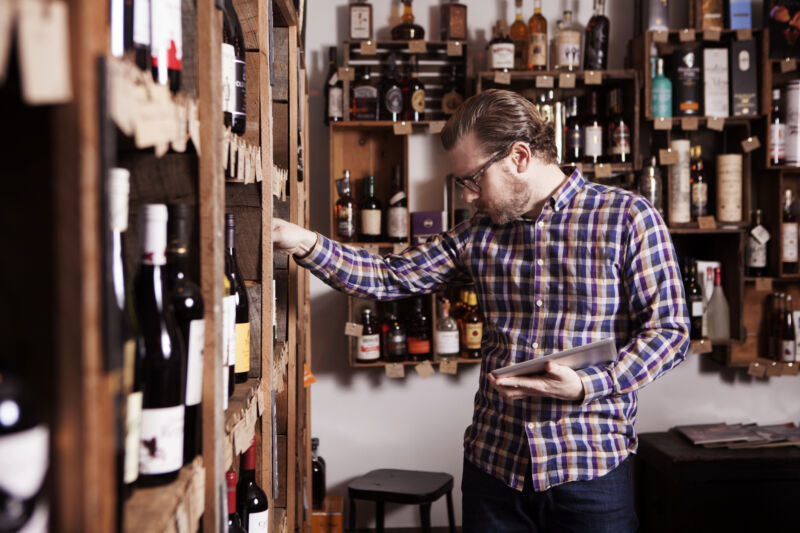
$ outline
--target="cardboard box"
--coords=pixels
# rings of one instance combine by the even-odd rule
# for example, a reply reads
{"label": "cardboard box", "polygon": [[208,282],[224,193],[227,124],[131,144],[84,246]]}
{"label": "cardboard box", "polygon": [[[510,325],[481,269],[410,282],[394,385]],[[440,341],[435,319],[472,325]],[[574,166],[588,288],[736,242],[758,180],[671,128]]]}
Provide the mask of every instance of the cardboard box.
{"label": "cardboard box", "polygon": [[729,83],[728,50],[724,48],[704,48],[703,53],[704,114],[708,117],[729,117]]}
{"label": "cardboard box", "polygon": [[312,533],[343,533],[343,502],[341,496],[327,496],[324,501],[322,509],[312,511]]}
{"label": "cardboard box", "polygon": [[723,0],[689,0],[689,20],[690,26],[700,30],[713,29],[723,29]]}
{"label": "cardboard box", "polygon": [[738,41],[731,41],[729,66],[730,72],[730,93],[731,97],[730,108],[732,116],[758,116],[758,90],[756,44],[754,40]]}
{"label": "cardboard box", "polygon": [[426,212],[415,212],[411,213],[411,221],[412,245],[423,244],[431,237],[444,231],[446,216],[446,212],[442,211],[428,211]]}
{"label": "cardboard box", "polygon": [[672,55],[672,62],[674,70],[673,81],[673,103],[675,116],[699,116],[703,113],[701,107],[702,93],[702,71],[701,67],[702,55],[699,48],[675,50]]}
{"label": "cardboard box", "polygon": [[728,0],[727,16],[728,29],[733,29],[752,28],[752,17],[751,4],[752,0]]}

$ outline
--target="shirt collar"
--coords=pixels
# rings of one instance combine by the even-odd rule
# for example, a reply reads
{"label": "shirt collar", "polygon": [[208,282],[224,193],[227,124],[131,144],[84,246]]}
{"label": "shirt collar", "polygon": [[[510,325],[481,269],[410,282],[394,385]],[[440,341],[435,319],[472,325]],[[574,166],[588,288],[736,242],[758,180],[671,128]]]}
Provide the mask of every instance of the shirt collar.
{"label": "shirt collar", "polygon": [[568,205],[580,189],[582,189],[586,181],[579,168],[577,166],[572,173],[559,189],[556,190],[550,199],[550,205],[555,212],[559,212]]}

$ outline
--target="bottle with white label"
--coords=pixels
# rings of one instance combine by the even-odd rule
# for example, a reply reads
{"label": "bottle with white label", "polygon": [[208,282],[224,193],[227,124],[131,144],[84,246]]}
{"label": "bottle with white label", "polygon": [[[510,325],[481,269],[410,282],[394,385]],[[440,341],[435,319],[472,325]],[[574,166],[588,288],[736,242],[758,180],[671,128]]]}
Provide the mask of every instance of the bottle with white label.
{"label": "bottle with white label", "polygon": [[505,21],[499,20],[494,29],[494,36],[487,46],[488,52],[489,69],[496,71],[508,71],[514,69],[514,44],[508,34],[508,29]]}
{"label": "bottle with white label", "polygon": [[408,237],[409,219],[407,198],[404,189],[404,182],[401,165],[395,165],[393,169],[393,182],[391,195],[388,202],[387,223],[387,234],[389,242],[408,242]]}
{"label": "bottle with white label", "polygon": [[554,50],[555,54],[555,68],[566,70],[579,70],[581,66],[582,53],[581,53],[583,30],[585,29],[579,24],[573,20],[573,14],[571,10],[565,10],[563,16],[563,20],[556,33]]}
{"label": "bottle with white label", "polygon": [[691,219],[690,198],[690,141],[686,139],[673,139],[670,144],[671,150],[678,155],[678,163],[669,166],[668,183],[668,221],[670,225],[675,224],[689,223]]}
{"label": "bottle with white label", "polygon": [[704,327],[704,316],[705,314],[703,293],[697,281],[697,269],[695,261],[691,261],[691,265],[689,269],[689,275],[685,286],[686,299],[690,315],[690,339],[694,340],[698,340],[702,338]]}
{"label": "bottle with white label", "polygon": [[716,191],[717,195],[716,206],[716,218],[718,222],[738,223],[742,221],[742,200],[743,196],[742,177],[743,159],[742,154],[722,154],[717,156],[717,180]]}
{"label": "bottle with white label", "polygon": [[356,361],[360,363],[374,363],[380,359],[380,333],[377,322],[370,308],[365,308],[362,312],[362,334],[357,339],[357,348]]}
{"label": "bottle with white label", "polygon": [[237,511],[248,533],[267,533],[269,524],[268,511],[269,507],[266,495],[256,482],[255,476],[257,445],[254,436],[251,445],[242,456],[240,475],[236,488]]}
{"label": "bottle with white label", "polygon": [[775,166],[786,164],[786,150],[787,126],[783,116],[781,104],[781,89],[775,87],[772,91],[771,121],[769,127],[769,141],[768,146],[769,164]]}
{"label": "bottle with white label", "polygon": [[796,335],[793,314],[792,296],[789,294],[785,295],[782,323],[781,356],[780,358],[782,362],[796,362]]}
{"label": "bottle with white label", "polygon": [[782,273],[798,273],[798,226],[797,219],[793,211],[793,199],[791,189],[786,189],[784,195],[784,201],[781,228],[781,251]]}
{"label": "bottle with white label", "polygon": [[450,316],[450,301],[444,298],[441,307],[441,312],[436,325],[435,350],[437,360],[447,360],[459,358],[460,352],[460,333],[458,324],[454,318]]}
{"label": "bottle with white label", "polygon": [[329,68],[325,86],[325,93],[326,111],[324,121],[326,125],[332,122],[343,121],[343,81],[338,77],[337,47],[329,47]]}
{"label": "bottle with white label", "polygon": [[597,91],[591,91],[585,95],[585,115],[583,131],[584,145],[584,152],[583,159],[585,163],[596,164],[602,162],[604,158],[603,153],[603,131],[604,127],[600,115],[599,95]]}
{"label": "bottle with white label", "polygon": [[765,275],[767,268],[767,243],[770,238],[770,234],[762,224],[762,212],[759,208],[753,212],[751,225],[748,232],[746,254],[746,270],[748,276],[761,276]]}
{"label": "bottle with white label", "polygon": [[143,405],[141,423],[138,485],[148,486],[164,484],[175,480],[183,464],[186,367],[186,351],[168,294],[166,277],[167,207],[162,204],[146,204],[141,209],[139,217],[142,224],[141,237],[141,260],[134,284],[134,298],[139,334],[137,355],[142,371]]}
{"label": "bottle with white label", "polygon": [[375,195],[375,176],[367,176],[363,181],[363,198],[359,206],[360,210],[360,225],[359,238],[360,242],[379,242],[382,235],[382,212],[381,205]]}
{"label": "bottle with white label", "polygon": [[182,9],[181,0],[160,0],[151,2],[151,54],[153,79],[162,85],[167,85],[172,92],[176,93],[180,90],[182,66]]}

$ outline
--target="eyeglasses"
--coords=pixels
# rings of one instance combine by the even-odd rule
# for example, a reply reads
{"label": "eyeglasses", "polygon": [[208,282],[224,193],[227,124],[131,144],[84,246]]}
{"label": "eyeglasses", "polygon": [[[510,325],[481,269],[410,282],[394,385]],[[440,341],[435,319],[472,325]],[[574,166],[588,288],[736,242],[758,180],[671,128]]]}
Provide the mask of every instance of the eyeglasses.
{"label": "eyeglasses", "polygon": [[455,182],[459,185],[477,194],[481,193],[481,188],[477,181],[481,178],[484,173],[495,163],[503,158],[509,153],[507,149],[496,154],[491,158],[476,172],[470,176],[462,177],[455,177]]}

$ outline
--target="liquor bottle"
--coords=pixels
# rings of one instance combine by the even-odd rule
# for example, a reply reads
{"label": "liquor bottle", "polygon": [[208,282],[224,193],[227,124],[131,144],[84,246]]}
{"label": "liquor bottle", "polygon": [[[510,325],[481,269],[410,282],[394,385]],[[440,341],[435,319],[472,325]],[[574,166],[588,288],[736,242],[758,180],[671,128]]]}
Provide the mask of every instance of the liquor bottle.
{"label": "liquor bottle", "polygon": [[222,306],[223,368],[222,370],[223,384],[227,383],[227,387],[223,386],[223,410],[227,410],[228,404],[228,398],[232,396],[235,388],[236,337],[236,296],[232,289],[231,279],[227,275],[223,275],[223,291]]}
{"label": "liquor bottle", "polygon": [[405,81],[402,86],[403,96],[404,100],[403,105],[403,120],[418,121],[424,120],[426,103],[425,101],[426,93],[424,84],[419,80],[419,69],[417,56],[414,56],[412,63],[413,67],[410,75]]}
{"label": "liquor bottle", "polygon": [[389,242],[408,242],[409,232],[408,234],[409,224],[408,204],[406,194],[404,191],[404,181],[400,165],[393,166],[393,182],[391,195],[388,202],[387,221],[387,234]]}
{"label": "liquor bottle", "polygon": [[407,340],[409,360],[414,361],[430,360],[431,356],[431,327],[430,320],[424,309],[423,301],[421,297],[415,297],[414,301],[411,316],[409,323]]}
{"label": "liquor bottle", "polygon": [[449,116],[455,113],[464,101],[463,86],[459,81],[457,74],[457,65],[453,63],[450,70],[450,76],[443,88],[442,92],[441,109],[442,113]]}
{"label": "liquor bottle", "polygon": [[791,294],[786,294],[783,318],[782,322],[783,326],[782,330],[781,357],[781,362],[796,362],[796,334],[794,324],[792,298]]}
{"label": "liquor bottle", "polygon": [[230,293],[235,296],[236,311],[235,330],[235,382],[240,383],[247,381],[250,365],[250,336],[249,303],[246,287],[238,266],[235,248],[235,216],[231,213],[226,213],[225,218],[226,231],[225,236],[225,273],[231,284]]}
{"label": "liquor bottle", "polygon": [[691,0],[688,2],[689,22],[691,26],[699,30],[716,29],[723,29],[723,0]]}
{"label": "liquor bottle", "polygon": [[329,47],[329,67],[325,85],[325,104],[326,112],[324,121],[326,125],[332,122],[343,121],[343,84],[338,75],[337,52],[336,47]]}
{"label": "liquor bottle", "polygon": [[266,494],[256,482],[255,475],[257,445],[254,436],[251,445],[242,456],[240,472],[240,478],[236,486],[237,511],[248,533],[267,533],[269,524],[268,510],[269,506]]}
{"label": "liquor bottle", "polygon": [[730,312],[729,305],[721,284],[721,268],[714,268],[714,288],[711,298],[708,303],[707,317],[708,323],[708,337],[712,340],[726,340],[730,339]]}
{"label": "liquor bottle", "polygon": [[554,91],[550,90],[539,95],[539,113],[542,119],[546,123],[550,123],[554,125],[555,121],[554,117],[555,113],[555,106]]}
{"label": "liquor bottle", "polygon": [[377,120],[379,115],[378,105],[379,101],[379,92],[377,87],[372,83],[369,67],[364,67],[358,80],[353,84],[351,100],[350,114],[353,119],[358,120]]}
{"label": "liquor bottle", "polygon": [[396,65],[396,55],[393,51],[391,54],[387,72],[383,81],[380,99],[380,115],[382,120],[400,121],[403,111],[403,97],[402,90],[398,76]]}
{"label": "liquor bottle", "polygon": [[675,82],[673,103],[675,116],[700,116],[702,93],[702,80],[700,64],[701,56],[700,49],[680,49],[673,52],[673,58],[672,62],[675,67]]}
{"label": "liquor bottle", "polygon": [[363,191],[363,198],[359,206],[360,216],[360,225],[359,242],[379,242],[382,235],[381,221],[382,215],[381,204],[375,196],[375,176],[366,176],[363,181],[364,186]]}
{"label": "liquor bottle", "polygon": [[319,438],[311,438],[312,458],[312,508],[318,510],[323,508],[326,494],[326,467],[324,459],[319,454]]}
{"label": "liquor bottle", "polygon": [[609,31],[610,23],[608,18],[605,14],[605,0],[594,0],[594,9],[593,14],[588,23],[586,29],[586,39],[584,53],[584,63],[583,68],[587,70],[603,70],[607,69],[608,55]]}
{"label": "liquor bottle", "polygon": [[709,212],[708,202],[709,198],[708,183],[705,174],[702,156],[702,148],[699,144],[690,148],[691,167],[690,178],[690,210],[692,220],[696,221],[698,217],[707,216]]}
{"label": "liquor bottle", "polygon": [[584,145],[584,136],[582,120],[578,113],[579,109],[578,105],[579,99],[576,95],[567,98],[566,105],[566,123],[565,128],[566,150],[564,160],[569,163],[576,163],[583,161]]}
{"label": "liquor bottle", "polygon": [[514,68],[514,43],[508,36],[507,27],[505,21],[499,20],[495,26],[492,40],[488,43],[487,47],[489,63],[489,69],[496,71],[507,71]]}
{"label": "liquor bottle", "polygon": [[581,41],[583,29],[579,23],[573,21],[573,14],[571,10],[565,10],[564,12],[562,24],[557,31],[555,39],[555,68],[566,70],[577,70],[581,68]]}
{"label": "liquor bottle", "polygon": [[798,223],[792,209],[793,205],[792,190],[786,189],[784,195],[784,200],[781,229],[781,236],[782,244],[781,251],[782,273],[798,273]]}
{"label": "liquor bottle", "polygon": [[651,114],[653,118],[668,118],[672,116],[672,82],[664,74],[664,62],[663,58],[656,58],[656,73],[651,84]]}
{"label": "liquor bottle", "polygon": [[597,91],[590,91],[585,95],[586,109],[586,115],[584,119],[583,131],[584,139],[584,153],[583,160],[587,163],[597,164],[603,161],[603,128],[600,115],[599,94]]}
{"label": "liquor bottle", "polygon": [[362,334],[358,337],[356,361],[360,363],[374,363],[380,359],[380,334],[376,320],[372,313],[371,309],[365,308],[362,312]]}
{"label": "liquor bottle", "polygon": [[242,29],[231,1],[225,1],[223,12],[223,31],[221,49],[222,97],[222,104],[225,126],[230,127],[233,132],[240,135],[244,133],[246,120],[244,99],[240,104],[239,99],[240,95],[238,85],[244,86],[245,71],[244,66],[244,41]]}
{"label": "liquor bottle", "polygon": [[483,333],[484,318],[477,304],[477,297],[475,291],[470,291],[468,303],[469,309],[462,318],[463,328],[463,334],[462,357],[475,359],[482,357],[481,344]]}
{"label": "liquor bottle", "polygon": [[203,386],[203,351],[205,340],[204,303],[200,287],[189,278],[190,209],[187,204],[173,204],[168,206],[168,219],[167,264],[166,268],[168,293],[187,354],[187,362],[184,435],[184,464],[188,464],[193,458],[201,452],[202,435],[201,428],[201,402]]}
{"label": "liquor bottle", "polygon": [[139,214],[142,222],[141,249],[141,260],[134,283],[134,298],[139,334],[137,349],[142,372],[143,408],[141,417],[138,485],[148,486],[164,484],[175,480],[183,464],[185,403],[186,353],[166,287],[166,281],[167,207],[162,204],[145,204]]}
{"label": "liquor bottle", "polygon": [[181,0],[162,0],[151,2],[151,63],[154,80],[163,85],[167,85],[174,94],[180,90],[182,63],[182,17]]}
{"label": "liquor bottle", "polygon": [[515,0],[515,20],[510,27],[509,32],[510,37],[514,45],[514,70],[526,70],[528,62],[527,56],[530,39],[528,29],[523,19],[522,4],[522,0]]}
{"label": "liquor bottle", "polygon": [[759,208],[753,211],[751,225],[748,230],[746,254],[746,265],[747,275],[756,277],[765,275],[767,264],[767,243],[770,237],[769,233],[762,224],[762,212]]}
{"label": "liquor bottle", "polygon": [[237,475],[234,470],[229,470],[226,474],[227,497],[228,507],[227,533],[247,533],[245,528],[241,522],[241,518],[236,510],[236,495]]}
{"label": "liquor bottle", "polygon": [[717,222],[738,223],[742,221],[742,198],[743,194],[742,179],[743,158],[741,153],[735,154],[718,154],[717,159],[716,211]]}
{"label": "liquor bottle", "polygon": [[458,0],[450,0],[450,2],[442,4],[440,8],[440,20],[441,40],[444,41],[452,40],[463,41],[467,39],[467,6],[456,1]]}
{"label": "liquor bottle", "polygon": [[645,167],[641,172],[638,185],[640,194],[657,210],[663,218],[664,217],[663,204],[663,185],[661,172],[658,166],[656,156],[652,156],[649,166]]}
{"label": "liquor bottle", "polygon": [[769,163],[776,166],[785,164],[786,160],[785,151],[785,144],[787,132],[785,123],[782,116],[781,102],[781,90],[775,87],[772,91],[771,121],[769,131]]}
{"label": "liquor bottle", "polygon": [[350,170],[344,170],[343,177],[336,181],[336,185],[339,197],[335,205],[335,215],[337,226],[337,239],[342,242],[352,242],[356,235],[355,212],[354,200],[351,195]]}
{"label": "liquor bottle", "polygon": [[142,70],[148,70],[150,67],[151,55],[151,44],[152,40],[151,31],[151,0],[133,0],[133,19],[132,40],[134,60],[136,65]]}
{"label": "liquor bottle", "polygon": [[690,316],[690,339],[695,340],[702,339],[704,311],[704,304],[702,292],[697,281],[697,274],[696,265],[693,260],[689,269],[688,283],[685,288],[687,304],[689,308]]}
{"label": "liquor bottle", "polygon": [[392,40],[399,40],[404,41],[425,39],[425,33],[424,28],[414,23],[414,18],[412,6],[412,0],[402,0],[403,6],[403,13],[401,17],[402,22],[398,25],[392,28],[391,33]]}
{"label": "liquor bottle", "polygon": [[609,106],[611,115],[608,120],[608,130],[609,158],[611,162],[625,163],[631,161],[631,135],[630,128],[626,119],[622,113],[622,89],[616,88],[609,91]]}
{"label": "liquor bottle", "polygon": [[363,0],[357,0],[356,2],[349,5],[349,32],[350,40],[355,41],[371,40],[373,36],[372,9],[372,5]]}
{"label": "liquor bottle", "polygon": [[528,70],[547,70],[548,47],[547,40],[547,19],[541,14],[542,6],[542,0],[534,0],[534,13],[528,22],[529,37],[528,60]]}
{"label": "liquor bottle", "polygon": [[444,298],[442,302],[440,315],[436,325],[435,350],[437,360],[442,360],[457,359],[460,353],[459,338],[459,328],[458,324],[454,318],[450,316],[450,303],[448,299]]}
{"label": "liquor bottle", "polygon": [[670,147],[678,156],[678,163],[669,166],[668,189],[668,221],[670,225],[687,223],[691,222],[690,156],[690,141],[686,139],[673,139],[670,143]]}
{"label": "liquor bottle", "polygon": [[408,352],[407,347],[407,336],[405,326],[399,321],[398,306],[397,301],[391,301],[386,304],[384,315],[384,319],[381,327],[383,356],[385,361],[394,363],[406,360]]}

